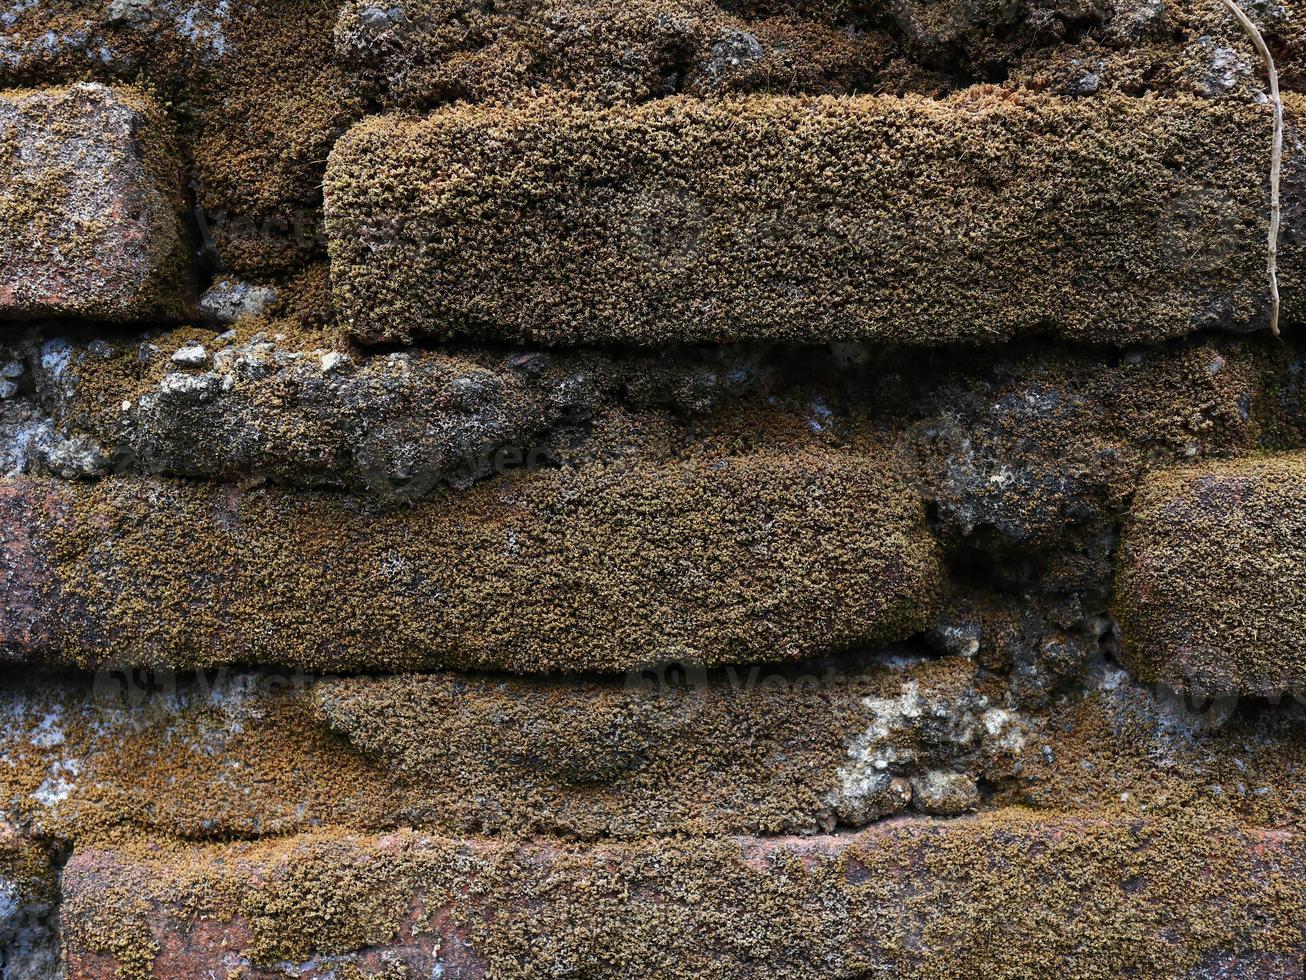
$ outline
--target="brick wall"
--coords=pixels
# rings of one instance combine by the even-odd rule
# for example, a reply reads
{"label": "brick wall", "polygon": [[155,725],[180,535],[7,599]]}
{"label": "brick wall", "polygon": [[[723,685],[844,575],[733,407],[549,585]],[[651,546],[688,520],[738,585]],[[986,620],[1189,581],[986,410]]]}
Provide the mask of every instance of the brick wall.
{"label": "brick wall", "polygon": [[1260,60],[1220,3],[747,0],[392,0],[23,0],[0,15],[0,980],[104,978],[856,977],[1297,978],[1306,966],[1306,517],[1306,355],[1302,348],[1305,40],[1295,6],[1252,6],[1285,84],[1281,338],[1270,336],[1265,257],[1271,115]]}

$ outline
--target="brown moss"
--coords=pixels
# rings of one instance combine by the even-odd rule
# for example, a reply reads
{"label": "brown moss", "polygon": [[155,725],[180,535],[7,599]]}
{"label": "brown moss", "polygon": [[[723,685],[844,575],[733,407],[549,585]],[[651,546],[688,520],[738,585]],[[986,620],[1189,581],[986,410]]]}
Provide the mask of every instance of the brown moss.
{"label": "brown moss", "polygon": [[970,355],[961,366],[944,357],[942,368],[914,367],[901,382],[897,401],[867,409],[870,418],[904,416],[900,451],[918,473],[923,496],[937,506],[947,540],[968,539],[978,546],[1006,554],[1014,548],[1044,551],[1069,550],[1081,534],[1098,534],[1115,525],[1145,472],[1156,466],[1202,458],[1244,455],[1257,449],[1266,419],[1286,414],[1274,408],[1274,392],[1285,375],[1284,353],[1268,354],[1263,345],[1232,339],[1207,340],[1157,349],[1134,349],[1122,358],[1109,360],[1094,352],[998,350],[989,356]]}
{"label": "brown moss", "polygon": [[0,31],[0,47],[13,55],[0,61],[0,81],[45,85],[53,81],[129,81],[153,91],[179,125],[193,172],[196,204],[203,210],[205,233],[222,266],[247,275],[289,272],[323,251],[320,186],[327,153],[334,139],[362,113],[362,103],[347,73],[334,60],[331,36],[340,3],[320,0],[260,0],[235,4],[200,2],[180,11],[175,4],[153,4],[138,23],[113,23],[101,5],[94,11],[76,0],[45,0],[18,12]]}
{"label": "brown moss", "polygon": [[[0,774],[0,796],[13,816],[47,837],[87,845],[137,835],[204,840],[277,836],[328,824],[372,831],[404,825],[447,833],[548,834],[585,838],[793,831],[835,826],[844,769],[870,765],[853,752],[871,725],[886,725],[882,751],[892,751],[898,773],[969,764],[1002,770],[1001,759],[980,759],[982,697],[970,662],[949,660],[894,667],[880,663],[753,669],[684,675],[677,670],[623,678],[527,679],[461,674],[341,679],[218,671],[195,677],[105,671],[87,688],[44,677],[5,679],[10,722],[8,765]],[[947,708],[945,721],[880,716],[871,701],[897,704],[909,686],[926,706]]]}
{"label": "brown moss", "polygon": [[[59,900],[57,876],[54,866],[55,859],[52,848],[20,833],[8,823],[0,826],[0,878],[7,903],[33,904],[53,908]],[[14,911],[6,908],[7,918],[15,915]],[[12,922],[6,921],[5,928],[12,928]]]}
{"label": "brown moss", "polygon": [[939,594],[939,556],[921,521],[920,507],[884,464],[872,458],[815,453],[698,460],[660,467],[601,467],[510,476],[482,491],[435,500],[405,513],[369,515],[348,500],[264,490],[232,495],[220,489],[157,481],[107,480],[87,488],[27,483],[27,493],[53,494],[72,509],[44,529],[58,562],[47,612],[59,637],[51,652],[79,663],[128,662],[153,666],[259,662],[326,668],[400,669],[441,664],[535,671],[562,669],[615,670],[668,659],[716,663],[795,658],[904,637],[922,627]]}
{"label": "brown moss", "polygon": [[[871,765],[854,751],[870,727],[884,726],[884,752],[897,760],[896,773],[957,765],[979,753],[978,715],[989,702],[978,694],[973,665],[959,658],[905,668],[824,664],[790,670],[751,668],[682,677],[676,669],[614,679],[525,680],[454,675],[429,675],[334,682],[317,688],[314,695],[328,724],[409,786],[408,792],[439,825],[471,830],[625,837],[673,833],[790,832],[832,828],[847,811],[840,797],[847,770]],[[932,725],[877,714],[876,705],[896,703],[909,688],[927,705],[947,708],[947,718]]]}
{"label": "brown moss", "polygon": [[1121,544],[1114,603],[1129,666],[1138,677],[1206,695],[1242,694],[1267,695],[1306,689],[1306,638],[1301,631],[1306,605],[1306,556],[1303,552],[1303,492],[1306,457],[1293,454],[1161,471],[1151,475],[1138,493]]}
{"label": "brown moss", "polygon": [[519,678],[452,673],[347,679],[214,670],[196,677],[106,671],[85,687],[39,674],[4,678],[8,746],[0,793],[11,819],[48,839],[107,847],[143,835],[156,842],[264,839],[329,826],[371,833],[405,826],[428,832],[595,840],[687,835],[771,834],[859,826],[903,808],[870,809],[876,759],[888,762],[888,775],[919,785],[938,772],[988,787],[979,809],[1018,804],[1049,811],[1089,811],[1162,821],[1235,820],[1250,826],[1298,831],[1306,822],[1306,789],[1295,776],[1304,766],[1300,706],[1230,712],[1227,704],[1202,712],[1108,671],[1103,684],[1039,709],[1007,710],[1008,681],[985,675],[963,657],[903,663],[883,659],[690,673],[671,671],[620,678]]}
{"label": "brown moss", "polygon": [[[0,34],[0,47],[6,55],[0,61],[0,84],[6,87],[92,81],[138,83],[159,93],[163,101],[171,101],[195,67],[194,55],[179,32],[160,24],[111,24],[105,10],[108,4],[88,4],[80,0],[41,0],[35,3],[9,4]],[[192,4],[203,20],[200,3]]]}
{"label": "brown moss", "polygon": [[[925,344],[994,342],[1029,333],[1116,343],[1173,337],[1201,327],[1262,323],[1268,295],[1262,270],[1269,109],[1197,101],[1064,100],[977,88],[953,99],[747,100],[707,103],[683,98],[595,112],[547,100],[513,108],[456,108],[416,121],[394,117],[369,118],[336,145],[327,177],[327,219],[336,300],[343,324],[364,342],[467,335],[537,343],[718,341],[731,339],[876,340]],[[1290,245],[1279,262],[1291,282],[1297,260]]]}
{"label": "brown moss", "polygon": [[[1030,86],[1065,87],[1091,73],[1095,78],[1094,90],[1131,94],[1187,92],[1205,96],[1253,100],[1266,88],[1262,60],[1228,9],[1220,2],[1189,0],[1154,8],[1150,21],[1138,22],[1138,14],[1147,14],[1148,4],[1121,3],[1104,25],[1063,43],[1020,49],[1017,42],[1000,51],[989,37],[988,52],[972,49],[980,58],[1008,63],[1012,80]],[[1272,48],[1282,84],[1287,91],[1300,91],[1306,81],[1306,36],[1299,4],[1291,0],[1262,8],[1246,7]],[[984,30],[977,17],[976,36]]]}
{"label": "brown moss", "polygon": [[1306,825],[1306,787],[1298,775],[1306,766],[1306,742],[1299,736],[1306,711],[1299,702],[1277,701],[1270,708],[1246,702],[1238,709],[1234,700],[1195,699],[1160,687],[1135,686],[1121,671],[1108,669],[1100,687],[1090,683],[1082,696],[1058,704],[1039,717],[1037,749],[1022,755],[1021,779],[1002,782],[990,804],[1019,804],[1043,809],[1066,810],[1088,807],[1115,810],[1126,816],[1185,821],[1200,813],[1204,819],[1222,815],[1251,825],[1301,831]]}
{"label": "brown moss", "polygon": [[[446,956],[476,976],[593,975],[780,977],[882,972],[914,977],[994,976],[1169,977],[1254,951],[1268,963],[1291,963],[1302,954],[1302,844],[1297,836],[1256,834],[1214,820],[1177,824],[1114,821],[1089,815],[1046,817],[1010,810],[972,820],[895,822],[855,836],[811,839],[650,841],[588,849],[548,845],[434,839],[406,833],[371,839],[328,833],[268,844],[160,853],[141,848],[83,854],[68,869],[71,961],[105,948],[107,935],[188,936],[156,969],[202,969],[226,953],[264,964],[328,953],[358,962],[385,949],[425,973]],[[151,910],[144,915],[113,892],[124,880],[142,888]],[[225,925],[223,930],[204,929],[200,915]]]}
{"label": "brown moss", "polygon": [[212,61],[195,85],[192,97],[196,124],[194,156],[196,202],[205,212],[223,265],[244,275],[295,270],[321,251],[321,180],[329,149],[337,137],[363,113],[363,103],[353,92],[347,74],[334,62],[331,38],[339,3],[316,0],[264,0],[235,6],[225,27],[226,54]]}

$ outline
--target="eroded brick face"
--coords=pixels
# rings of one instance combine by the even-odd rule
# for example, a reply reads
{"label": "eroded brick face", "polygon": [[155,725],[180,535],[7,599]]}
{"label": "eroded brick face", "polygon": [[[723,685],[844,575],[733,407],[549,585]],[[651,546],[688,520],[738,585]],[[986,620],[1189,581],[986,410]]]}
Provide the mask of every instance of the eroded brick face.
{"label": "eroded brick face", "polygon": [[[265,845],[233,845],[155,856],[140,852],[88,849],[65,869],[69,976],[104,978],[143,950],[151,950],[154,976],[231,976],[236,962],[284,960],[316,979],[350,967],[365,975],[482,977],[517,969],[536,975],[561,962],[571,971],[664,976],[800,977],[831,969],[930,975],[957,966],[993,975],[1043,975],[1070,961],[1090,970],[1202,970],[1224,962],[1235,976],[1289,977],[1304,964],[1299,903],[1281,898],[1279,888],[1299,891],[1304,856],[1294,836],[1214,827],[1177,833],[1144,820],[1126,824],[1091,818],[1037,818],[1001,811],[985,819],[896,821],[852,836],[644,843],[578,849],[559,844],[454,841],[402,833],[380,837],[312,835]],[[1084,952],[1079,939],[1085,914],[1116,928],[1110,939]],[[1203,896],[1237,907],[1230,919],[1214,923],[1194,900]],[[261,924],[269,914],[296,918],[272,937]],[[188,909],[206,894],[218,895],[203,919]],[[1027,927],[1038,929],[1037,945],[1019,942]],[[1037,907],[1018,907],[1020,895],[1038,896]]]}
{"label": "eroded brick face", "polygon": [[1302,537],[1299,526],[1302,455],[1291,454],[1267,458],[1171,470],[1155,475],[1142,487],[1124,540],[1118,578],[1118,604],[1128,653],[1138,673],[1205,694],[1238,690],[1265,696],[1306,686],[1299,619],[1284,610],[1294,608],[1303,590]]}
{"label": "eroded brick face", "polygon": [[1225,4],[787,0],[109,0],[0,2],[0,980],[901,977],[1287,980],[1306,969],[1306,544],[1306,357],[1301,338],[1303,10],[1248,3],[1286,93],[1278,253],[1281,337],[1268,332],[1271,103],[1258,50]]}
{"label": "eroded brick face", "polygon": [[182,173],[171,142],[171,126],[160,107],[144,92],[87,83],[64,88],[0,92],[0,184],[4,189],[4,221],[0,225],[0,315],[9,319],[72,316],[117,322],[179,317],[188,309],[188,245],[182,230]]}

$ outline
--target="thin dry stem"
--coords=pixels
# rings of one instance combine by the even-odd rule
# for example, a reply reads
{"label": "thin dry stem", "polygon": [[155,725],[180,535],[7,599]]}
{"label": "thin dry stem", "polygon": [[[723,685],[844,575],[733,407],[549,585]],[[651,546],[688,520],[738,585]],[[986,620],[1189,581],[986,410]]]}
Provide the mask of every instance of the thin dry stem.
{"label": "thin dry stem", "polygon": [[1280,176],[1283,136],[1283,113],[1277,70],[1270,51],[1261,33],[1235,0],[1222,0],[1251,39],[1265,63],[1270,87],[1270,99],[1274,112],[1274,125],[1270,175],[1270,193],[1271,197],[1268,242],[1267,268],[1271,293],[1270,329],[1275,336],[1279,335],[1279,310],[1280,302],[1277,275],[1277,255],[1280,220]]}

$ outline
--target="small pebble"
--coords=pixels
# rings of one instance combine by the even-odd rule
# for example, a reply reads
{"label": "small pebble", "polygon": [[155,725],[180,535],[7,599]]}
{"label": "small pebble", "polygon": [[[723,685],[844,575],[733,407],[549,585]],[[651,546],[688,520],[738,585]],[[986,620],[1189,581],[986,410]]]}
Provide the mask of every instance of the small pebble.
{"label": "small pebble", "polygon": [[206,349],[202,346],[197,344],[192,344],[179,349],[171,357],[172,362],[181,366],[196,367],[203,366],[207,361],[208,357]]}

